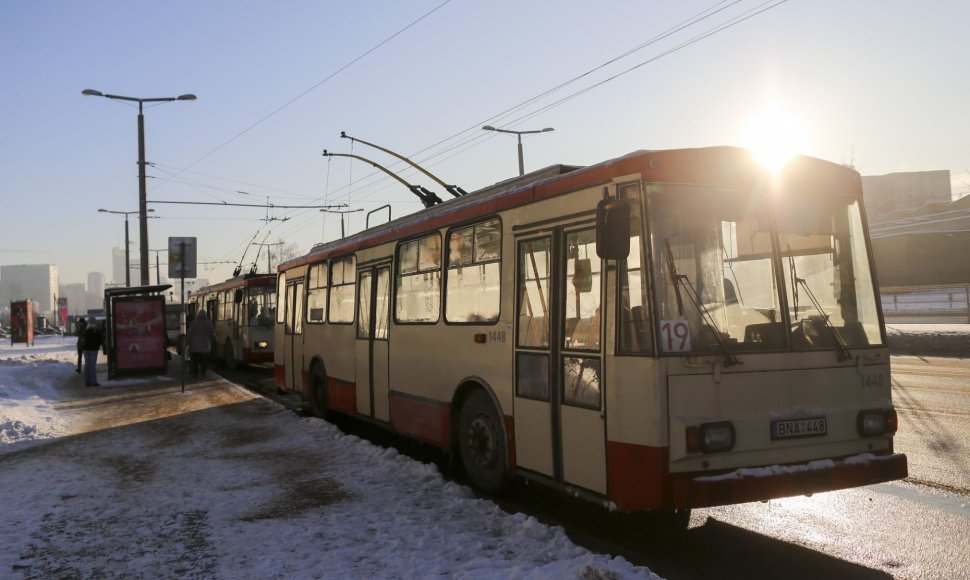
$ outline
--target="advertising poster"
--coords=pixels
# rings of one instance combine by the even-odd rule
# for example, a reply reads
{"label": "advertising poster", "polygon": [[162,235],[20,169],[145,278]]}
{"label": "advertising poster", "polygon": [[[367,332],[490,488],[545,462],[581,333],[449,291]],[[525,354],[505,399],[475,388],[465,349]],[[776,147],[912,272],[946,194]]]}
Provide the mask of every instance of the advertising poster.
{"label": "advertising poster", "polygon": [[56,326],[62,326],[66,325],[68,314],[68,299],[65,297],[59,297],[57,300],[59,318],[56,323]]}
{"label": "advertising poster", "polygon": [[112,308],[113,344],[115,359],[114,368],[120,376],[125,373],[153,372],[166,369],[166,332],[164,318],[164,298],[159,296],[135,296],[115,299]]}
{"label": "advertising poster", "polygon": [[11,302],[10,310],[11,314],[11,319],[10,323],[11,329],[10,335],[11,339],[11,344],[20,343],[24,343],[33,344],[34,340],[33,329],[33,323],[32,302],[28,300],[27,301]]}

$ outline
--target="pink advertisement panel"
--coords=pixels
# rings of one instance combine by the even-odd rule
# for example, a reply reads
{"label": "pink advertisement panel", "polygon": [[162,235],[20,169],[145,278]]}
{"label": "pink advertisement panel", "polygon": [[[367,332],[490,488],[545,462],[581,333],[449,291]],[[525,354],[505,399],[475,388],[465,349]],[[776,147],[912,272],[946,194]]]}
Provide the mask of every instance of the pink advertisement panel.
{"label": "pink advertisement panel", "polygon": [[114,302],[113,324],[114,328],[114,348],[116,355],[116,367],[119,371],[137,369],[164,368],[166,364],[165,351],[164,300],[149,297],[142,299],[118,300]]}

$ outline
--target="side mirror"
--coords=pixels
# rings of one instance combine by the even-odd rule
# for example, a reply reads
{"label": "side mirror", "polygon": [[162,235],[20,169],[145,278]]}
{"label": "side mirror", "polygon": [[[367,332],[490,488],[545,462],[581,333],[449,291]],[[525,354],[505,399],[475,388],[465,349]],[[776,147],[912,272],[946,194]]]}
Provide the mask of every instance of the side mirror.
{"label": "side mirror", "polygon": [[630,220],[631,210],[629,201],[615,198],[608,198],[600,201],[597,206],[596,221],[596,244],[597,254],[601,259],[618,260],[627,258],[630,251]]}
{"label": "side mirror", "polygon": [[236,289],[234,292],[234,302],[238,304],[239,302],[240,304],[243,300],[243,293],[242,289]]}

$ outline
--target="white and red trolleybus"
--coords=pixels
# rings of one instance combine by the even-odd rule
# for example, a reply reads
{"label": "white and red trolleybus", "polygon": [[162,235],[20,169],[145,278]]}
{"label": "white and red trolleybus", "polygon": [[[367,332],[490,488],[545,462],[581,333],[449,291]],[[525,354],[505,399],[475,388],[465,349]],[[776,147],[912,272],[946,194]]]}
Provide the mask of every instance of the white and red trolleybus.
{"label": "white and red trolleybus", "polygon": [[837,164],[796,156],[777,174],[766,170],[744,149],[717,147],[636,153],[527,184],[488,188],[337,241],[318,245],[306,255],[279,265],[275,363],[277,386],[304,395],[317,414],[340,413],[363,418],[458,454],[472,484],[486,491],[501,491],[512,475],[539,481],[620,510],[677,510],[821,492],[905,478],[906,456],[892,452],[897,420],[891,397],[889,356],[871,256],[859,173]]}
{"label": "white and red trolleybus", "polygon": [[226,281],[192,291],[187,299],[190,318],[200,307],[205,309],[215,329],[215,339],[212,352],[214,358],[220,360],[230,368],[234,368],[239,364],[269,363],[273,361],[274,343],[274,322],[276,318],[276,276],[272,274],[251,274],[235,277]]}

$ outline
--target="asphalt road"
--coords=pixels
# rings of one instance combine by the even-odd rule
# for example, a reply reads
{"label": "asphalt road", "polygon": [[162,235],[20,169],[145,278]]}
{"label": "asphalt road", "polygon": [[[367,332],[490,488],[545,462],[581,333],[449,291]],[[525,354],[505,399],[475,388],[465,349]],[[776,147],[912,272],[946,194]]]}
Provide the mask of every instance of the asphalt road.
{"label": "asphalt road", "polygon": [[908,454],[910,481],[970,494],[970,359],[900,356],[891,359],[894,403],[899,416],[899,428],[894,443],[897,451]]}

